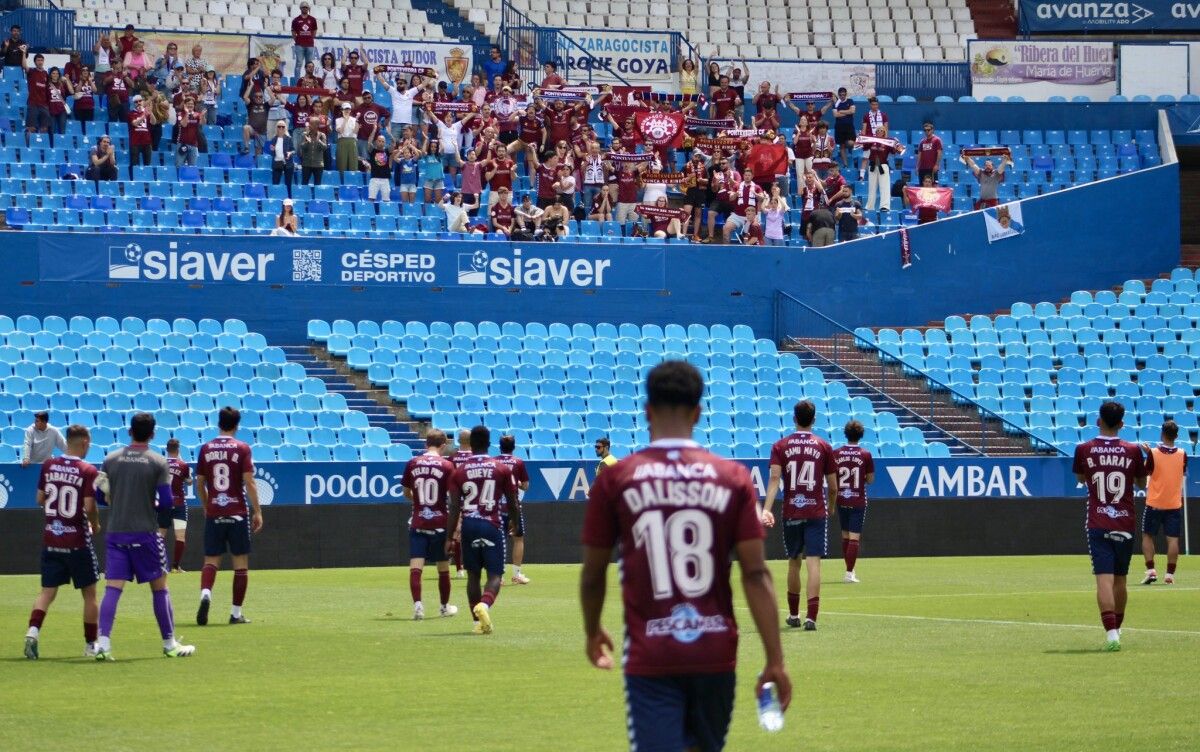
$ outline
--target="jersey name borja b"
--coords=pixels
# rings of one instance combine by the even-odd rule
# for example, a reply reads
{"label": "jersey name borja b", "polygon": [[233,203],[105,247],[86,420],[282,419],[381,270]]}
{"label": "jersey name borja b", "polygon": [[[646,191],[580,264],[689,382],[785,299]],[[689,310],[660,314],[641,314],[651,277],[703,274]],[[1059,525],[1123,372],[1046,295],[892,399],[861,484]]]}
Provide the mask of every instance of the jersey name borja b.
{"label": "jersey name borja b", "polygon": [[515,496],[517,491],[511,469],[496,458],[485,455],[474,455],[457,467],[452,479],[450,489],[460,494],[461,513],[464,519],[482,519],[498,528],[502,528],[503,501],[507,495]]}
{"label": "jersey name borja b", "polygon": [[94,487],[97,471],[92,465],[78,458],[67,456],[60,456],[46,460],[42,465],[37,488],[45,495],[44,514],[45,521],[43,543],[47,548],[70,549],[84,548],[91,544],[90,525],[86,517],[84,501],[85,497],[94,497]]}
{"label": "jersey name borja b", "polygon": [[1087,511],[1087,528],[1134,533],[1136,526],[1134,500],[1135,480],[1146,476],[1149,472],[1140,447],[1116,437],[1098,437],[1077,446],[1074,457],[1073,472],[1085,476],[1088,494]]}
{"label": "jersey name borja b", "polygon": [[619,547],[626,630],[625,673],[633,675],[662,675],[729,672],[735,668],[738,637],[730,584],[731,552],[738,542],[764,537],[757,509],[757,493],[745,466],[720,458],[689,441],[658,442],[618,462],[601,474],[590,491],[582,537],[584,546],[603,548]]}
{"label": "jersey name borja b", "polygon": [[836,472],[832,447],[821,438],[807,431],[799,431],[781,439],[773,445],[770,458],[770,465],[780,467],[782,472],[781,480],[783,491],[783,516],[784,520],[825,519],[828,515],[825,493],[825,477]]}
{"label": "jersey name borja b", "polygon": [[448,459],[436,455],[422,454],[410,460],[407,464],[402,481],[403,487],[411,489],[413,496],[413,509],[409,524],[411,529],[431,531],[445,530],[448,520],[447,497],[451,479],[455,471],[455,465]]}
{"label": "jersey name borja b", "polygon": [[204,478],[209,500],[205,517],[212,518],[246,516],[248,512],[243,475],[254,471],[250,447],[233,437],[221,436],[203,445],[200,450],[196,474]]}

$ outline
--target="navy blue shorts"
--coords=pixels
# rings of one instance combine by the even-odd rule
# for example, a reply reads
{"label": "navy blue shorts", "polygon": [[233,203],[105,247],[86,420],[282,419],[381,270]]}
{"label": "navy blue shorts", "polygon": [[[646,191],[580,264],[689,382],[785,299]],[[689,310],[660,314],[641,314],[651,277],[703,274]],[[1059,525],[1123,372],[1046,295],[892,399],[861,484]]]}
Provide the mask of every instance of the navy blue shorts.
{"label": "navy blue shorts", "polygon": [[490,522],[476,518],[466,518],[462,520],[461,535],[463,567],[469,572],[477,572],[485,569],[489,576],[502,576],[504,572],[506,534]]}
{"label": "navy blue shorts", "polygon": [[410,528],[409,534],[410,546],[410,559],[422,558],[427,563],[439,563],[447,560],[446,549],[446,531],[423,531]]}
{"label": "navy blue shorts", "polygon": [[843,533],[854,533],[861,534],[864,524],[866,511],[865,507],[860,508],[844,506],[837,506],[840,523],[840,528]]}
{"label": "navy blue shorts", "polygon": [[783,528],[786,558],[791,559],[804,555],[824,558],[827,554],[827,519],[785,520]]}
{"label": "navy blue shorts", "polygon": [[188,518],[188,512],[186,504],[182,505],[174,506],[169,509],[157,511],[158,525],[160,529],[166,529],[173,528],[176,520],[186,522]]}
{"label": "navy blue shorts", "polygon": [[94,550],[90,545],[84,548],[52,550],[43,549],[41,559],[41,583],[43,588],[56,588],[73,582],[75,589],[82,589],[97,583],[99,578],[99,566]]}
{"label": "navy blue shorts", "polygon": [[725,673],[666,676],[625,676],[625,683],[630,749],[639,752],[676,752],[694,748],[704,752],[719,752],[724,746],[733,711],[735,690],[735,673]]}
{"label": "navy blue shorts", "polygon": [[1090,528],[1087,532],[1089,550],[1094,575],[1111,574],[1117,576],[1127,576],[1133,551],[1133,538],[1132,534]]}
{"label": "navy blue shorts", "polygon": [[1177,538],[1181,536],[1182,524],[1182,516],[1181,509],[1163,510],[1147,506],[1144,511],[1142,531],[1152,536],[1156,536],[1161,527],[1165,536]]}
{"label": "navy blue shorts", "polygon": [[227,551],[232,555],[248,555],[251,551],[251,537],[249,519],[240,517],[219,517],[205,520],[204,549],[205,556],[221,556]]}
{"label": "navy blue shorts", "polygon": [[[522,511],[517,520],[516,532],[511,534],[515,537],[524,537],[525,533],[525,520]],[[510,519],[511,519],[509,514],[502,514],[502,524],[506,535],[510,534],[509,531]]]}

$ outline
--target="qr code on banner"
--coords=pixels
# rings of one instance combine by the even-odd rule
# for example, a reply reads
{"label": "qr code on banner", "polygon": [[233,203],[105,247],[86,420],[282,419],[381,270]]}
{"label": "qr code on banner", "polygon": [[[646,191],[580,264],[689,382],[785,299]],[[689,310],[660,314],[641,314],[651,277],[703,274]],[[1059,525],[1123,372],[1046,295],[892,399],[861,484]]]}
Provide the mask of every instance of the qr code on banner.
{"label": "qr code on banner", "polygon": [[293,282],[322,282],[322,251],[318,249],[313,250],[301,249],[294,249],[293,254]]}

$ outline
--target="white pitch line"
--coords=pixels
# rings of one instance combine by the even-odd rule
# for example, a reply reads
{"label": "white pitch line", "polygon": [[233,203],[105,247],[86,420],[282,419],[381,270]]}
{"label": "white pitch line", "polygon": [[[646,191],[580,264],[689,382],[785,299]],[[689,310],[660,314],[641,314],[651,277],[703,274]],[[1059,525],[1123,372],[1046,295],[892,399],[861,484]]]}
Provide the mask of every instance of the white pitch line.
{"label": "white pitch line", "polygon": [[[982,597],[1032,596],[1055,594],[1083,594],[1096,592],[1092,589],[1064,590],[1046,590],[1019,592],[1008,592],[1000,591],[965,593],[921,594],[912,594],[845,596],[837,595],[822,599],[829,601],[902,599],[931,598]],[[1171,586],[1159,588],[1130,588],[1135,592],[1183,592],[1200,590],[1196,587],[1179,587]]]}
{"label": "white pitch line", "polygon": [[[1100,630],[1099,626],[1091,625],[1049,623],[1008,620],[964,619],[959,618],[888,614],[849,612],[827,611],[823,613],[837,616],[886,618],[908,620],[995,625]],[[1146,628],[1124,627],[1130,631],[1164,634],[1200,636],[1200,631],[1173,630]]]}

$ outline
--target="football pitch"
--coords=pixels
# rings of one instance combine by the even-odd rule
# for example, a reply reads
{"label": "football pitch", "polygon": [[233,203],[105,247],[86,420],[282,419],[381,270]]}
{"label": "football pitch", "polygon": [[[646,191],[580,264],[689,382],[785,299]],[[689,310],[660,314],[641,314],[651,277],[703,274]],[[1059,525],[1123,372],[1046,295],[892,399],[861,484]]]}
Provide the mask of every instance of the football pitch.
{"label": "football pitch", "polygon": [[[215,590],[212,626],[194,626],[198,573],[171,576],[171,586],[180,637],[198,648],[192,659],[164,660],[146,586],[126,589],[113,637],[115,664],[84,660],[78,594],[62,590],[42,629],[41,661],[27,661],[21,654],[26,621],[38,583],[36,576],[0,577],[0,745],[3,749],[186,750],[626,750],[621,676],[592,669],[585,661],[577,595],[578,566],[532,566],[530,586],[505,585],[494,610],[495,634],[472,636],[462,580],[453,580],[460,616],[413,622],[405,568],[252,571],[246,609],[252,625],[226,626],[231,574],[223,569]],[[841,584],[841,561],[827,561],[818,632],[786,631],[783,640],[795,692],[784,732],[767,736],[757,725],[751,689],[763,654],[747,611],[740,607],[738,698],[727,750],[1195,750],[1200,743],[1200,572],[1184,557],[1177,585],[1132,586],[1121,653],[1105,653],[1087,557],[860,559],[860,585]],[[604,622],[618,636],[621,610],[614,566]],[[436,613],[437,581],[429,568],[424,582],[426,611]],[[777,591],[782,602],[784,565],[773,562]]]}

